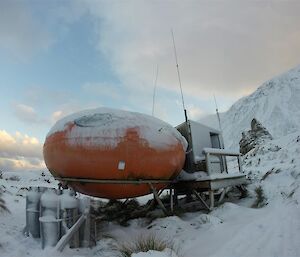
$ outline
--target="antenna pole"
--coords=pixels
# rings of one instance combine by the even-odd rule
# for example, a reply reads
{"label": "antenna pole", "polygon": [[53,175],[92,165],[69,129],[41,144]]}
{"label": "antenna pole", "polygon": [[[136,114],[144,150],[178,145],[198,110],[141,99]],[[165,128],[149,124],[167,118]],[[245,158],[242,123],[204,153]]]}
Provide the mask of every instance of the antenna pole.
{"label": "antenna pole", "polygon": [[222,132],[221,122],[219,113],[218,108],[218,107],[215,95],[212,96],[214,96],[214,100],[216,108],[216,112],[218,120],[219,126],[220,131]]}
{"label": "antenna pole", "polygon": [[154,116],[154,107],[155,103],[156,89],[157,85],[158,73],[158,65],[157,63],[156,70],[156,74],[154,82],[153,98],[152,112],[152,116]]}
{"label": "antenna pole", "polygon": [[174,52],[176,64],[178,78],[180,89],[182,102],[185,118],[186,123],[188,121],[187,112],[185,106],[183,94],[182,87],[181,79],[180,74],[178,62],[176,47],[175,42],[173,30],[171,28],[171,32],[173,41]]}

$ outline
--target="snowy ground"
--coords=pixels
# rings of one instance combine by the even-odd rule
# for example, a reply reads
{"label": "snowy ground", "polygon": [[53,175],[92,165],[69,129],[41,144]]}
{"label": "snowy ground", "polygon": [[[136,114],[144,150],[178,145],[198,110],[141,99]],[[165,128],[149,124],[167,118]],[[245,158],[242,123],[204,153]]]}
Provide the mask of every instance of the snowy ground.
{"label": "snowy ground", "polygon": [[[0,183],[3,195],[11,214],[0,214],[0,256],[18,257],[23,256],[105,256],[109,257],[117,256],[117,251],[113,250],[117,244],[134,240],[142,235],[153,234],[161,238],[172,240],[179,250],[178,256],[186,257],[205,256],[215,257],[234,256],[244,257],[249,256],[281,256],[300,256],[300,142],[300,131],[267,143],[251,151],[244,159],[244,169],[250,176],[252,182],[248,187],[250,193],[249,197],[234,203],[225,203],[207,215],[201,212],[187,213],[181,217],[174,216],[155,220],[150,225],[143,220],[132,220],[130,227],[122,227],[113,223],[103,224],[103,239],[98,242],[96,247],[89,249],[66,249],[61,253],[54,253],[52,249],[42,250],[39,242],[31,238],[24,237],[22,233],[25,223],[25,191],[22,187],[38,185],[55,186],[55,182],[47,172],[43,177],[41,173],[34,172],[12,173],[4,173]],[[153,252],[133,254],[132,257],[161,257],[170,256],[170,252],[166,251],[162,253]],[[256,199],[255,189],[262,188],[263,199],[260,204],[262,208],[251,208]]]}

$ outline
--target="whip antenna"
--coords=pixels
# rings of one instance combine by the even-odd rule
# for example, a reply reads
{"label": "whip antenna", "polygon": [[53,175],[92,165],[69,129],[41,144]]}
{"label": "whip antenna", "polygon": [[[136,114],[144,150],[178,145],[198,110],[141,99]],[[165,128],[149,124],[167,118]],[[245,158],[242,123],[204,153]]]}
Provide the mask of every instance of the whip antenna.
{"label": "whip antenna", "polygon": [[214,100],[216,108],[216,112],[218,120],[219,126],[220,131],[222,132],[221,122],[219,113],[218,108],[218,107],[215,95],[212,96],[214,96]]}
{"label": "whip antenna", "polygon": [[180,89],[181,94],[182,102],[185,118],[186,121],[188,121],[186,108],[185,107],[184,99],[183,94],[181,80],[179,68],[177,54],[175,42],[173,30],[171,29],[172,38],[173,40],[174,52],[176,64],[178,78]]}
{"label": "whip antenna", "polygon": [[157,64],[156,70],[156,74],[154,82],[153,98],[152,112],[152,116],[154,116],[154,107],[155,103],[156,89],[157,85],[158,71],[158,66]]}

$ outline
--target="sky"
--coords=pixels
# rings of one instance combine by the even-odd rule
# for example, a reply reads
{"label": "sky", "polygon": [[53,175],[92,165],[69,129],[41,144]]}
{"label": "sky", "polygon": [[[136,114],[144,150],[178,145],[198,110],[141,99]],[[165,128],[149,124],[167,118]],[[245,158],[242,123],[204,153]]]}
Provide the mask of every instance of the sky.
{"label": "sky", "polygon": [[265,81],[300,64],[300,1],[169,1],[152,1],[50,0],[0,0],[0,88],[1,92],[0,109],[0,170],[8,171],[44,168],[42,148],[47,133],[57,120],[72,112],[102,106],[152,114],[153,93],[157,69],[157,85],[155,93],[154,115],[175,126],[184,120],[171,32],[173,29],[185,103],[189,118],[196,120],[215,112],[214,94],[221,112],[225,111],[238,99],[251,93]]}

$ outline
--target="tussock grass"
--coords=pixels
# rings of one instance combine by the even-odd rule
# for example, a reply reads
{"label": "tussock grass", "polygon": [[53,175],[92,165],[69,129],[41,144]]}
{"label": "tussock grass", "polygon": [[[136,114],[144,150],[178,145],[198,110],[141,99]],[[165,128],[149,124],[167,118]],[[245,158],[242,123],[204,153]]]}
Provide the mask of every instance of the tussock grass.
{"label": "tussock grass", "polygon": [[133,242],[127,243],[120,245],[119,249],[121,256],[122,257],[131,257],[133,253],[146,252],[150,250],[159,251],[163,251],[166,249],[170,249],[176,253],[179,257],[179,251],[178,247],[176,247],[173,241],[160,238],[154,234],[149,234],[151,235],[142,235],[135,239]]}
{"label": "tussock grass", "polygon": [[252,208],[261,208],[267,204],[266,199],[267,201],[267,199],[264,194],[264,192],[262,186],[258,186],[255,190],[256,198],[255,202],[252,204]]}
{"label": "tussock grass", "polygon": [[20,181],[20,177],[16,175],[12,175],[14,176],[10,176],[8,179],[8,180],[15,181]]}
{"label": "tussock grass", "polygon": [[0,213],[3,212],[10,212],[6,206],[6,204],[2,197],[2,193],[0,190]]}
{"label": "tussock grass", "polygon": [[[3,212],[8,212],[8,213],[10,212],[8,208],[7,209],[6,204],[3,198],[2,199],[2,195],[1,188],[0,189],[0,213]],[[0,172],[0,179],[3,179],[3,173],[1,169]]]}
{"label": "tussock grass", "polygon": [[275,171],[275,168],[272,168],[272,169],[266,172],[261,179],[262,182],[264,180]]}

